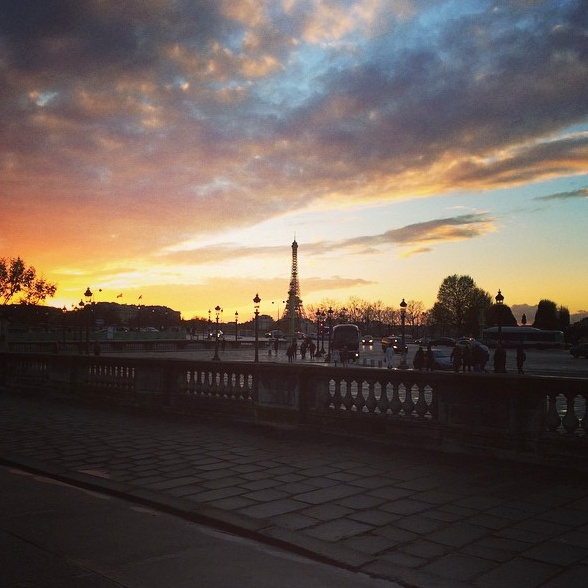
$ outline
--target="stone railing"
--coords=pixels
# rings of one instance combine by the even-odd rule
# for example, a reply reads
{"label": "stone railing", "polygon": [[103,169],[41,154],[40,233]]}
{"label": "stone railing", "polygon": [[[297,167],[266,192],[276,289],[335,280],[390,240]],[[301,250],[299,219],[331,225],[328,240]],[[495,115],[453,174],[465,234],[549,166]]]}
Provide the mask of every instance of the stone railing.
{"label": "stone railing", "polygon": [[4,353],[0,355],[0,386],[6,390],[20,393],[29,391],[47,395],[70,397],[198,415],[217,415],[258,423],[285,424],[347,435],[359,435],[404,446],[464,452],[588,469],[588,422],[587,411],[588,379],[495,374],[421,372],[355,367],[333,367],[322,364],[313,365],[141,358],[118,356],[103,357],[44,354]]}

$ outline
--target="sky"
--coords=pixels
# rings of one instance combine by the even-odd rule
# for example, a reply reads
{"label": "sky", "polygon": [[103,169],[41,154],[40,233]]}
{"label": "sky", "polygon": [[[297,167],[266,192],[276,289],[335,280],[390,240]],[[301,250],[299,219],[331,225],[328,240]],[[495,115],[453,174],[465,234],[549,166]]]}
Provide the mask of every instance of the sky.
{"label": "sky", "polygon": [[573,319],[588,315],[587,228],[588,214],[588,2],[579,0],[127,0],[0,0],[0,257],[21,257],[59,289],[48,305],[71,308],[90,286],[97,301],[167,305],[191,319],[219,306],[246,319],[259,292],[261,313],[277,313],[289,290],[292,240],[298,242],[298,274],[303,305],[316,306],[326,299],[344,302],[352,296],[397,308],[403,298],[432,306],[445,276],[468,275],[493,297],[500,288],[515,316],[547,298],[569,309]]}

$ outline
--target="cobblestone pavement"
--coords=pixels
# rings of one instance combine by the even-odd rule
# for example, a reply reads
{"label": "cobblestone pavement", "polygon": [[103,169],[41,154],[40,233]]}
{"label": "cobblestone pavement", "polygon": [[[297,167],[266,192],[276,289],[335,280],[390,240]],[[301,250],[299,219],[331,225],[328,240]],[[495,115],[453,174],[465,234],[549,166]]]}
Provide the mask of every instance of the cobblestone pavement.
{"label": "cobblestone pavement", "polygon": [[178,515],[240,533],[407,586],[427,588],[532,588],[585,587],[588,574],[588,489],[586,474],[463,456],[437,454],[292,430],[278,430],[84,406],[0,393],[0,461],[34,470],[75,484],[128,498]]}

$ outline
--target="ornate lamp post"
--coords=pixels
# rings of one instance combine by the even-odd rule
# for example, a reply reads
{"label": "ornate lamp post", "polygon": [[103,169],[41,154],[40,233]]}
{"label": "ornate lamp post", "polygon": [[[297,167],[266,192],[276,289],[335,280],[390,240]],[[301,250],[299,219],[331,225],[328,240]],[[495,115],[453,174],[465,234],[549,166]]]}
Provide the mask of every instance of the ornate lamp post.
{"label": "ornate lamp post", "polygon": [[238,311],[235,311],[235,342],[237,342],[238,338]]}
{"label": "ornate lamp post", "polygon": [[210,339],[211,335],[211,311],[209,308],[208,313],[208,328],[207,339]]}
{"label": "ornate lamp post", "polygon": [[86,331],[85,344],[86,350],[86,354],[90,354],[90,345],[89,336],[91,316],[91,310],[92,298],[93,294],[89,287],[88,287],[84,293],[86,300],[84,308],[86,315],[86,326],[85,324]]}
{"label": "ornate lamp post", "polygon": [[401,369],[408,369],[408,365],[406,360],[405,341],[405,332],[406,310],[407,304],[403,298],[400,304],[401,314],[401,361],[399,367]]}
{"label": "ornate lamp post", "polygon": [[495,299],[498,306],[497,311],[497,315],[498,337],[498,342],[502,344],[502,316],[503,312],[502,308],[504,297],[499,289]]}
{"label": "ornate lamp post", "polygon": [[[320,351],[317,355],[321,356],[325,354],[324,341],[325,331],[325,327],[324,323],[326,316],[326,314],[324,310],[320,310],[318,314],[320,318],[320,324],[322,325],[321,340],[321,347]],[[317,342],[317,348],[318,346],[318,340]]]}
{"label": "ornate lamp post", "polygon": [[330,306],[327,312],[329,319],[329,327],[328,350],[328,355],[326,359],[327,362],[330,361],[332,348],[332,344],[333,316],[334,311],[333,310]]}
{"label": "ornate lamp post", "polygon": [[258,338],[259,333],[258,330],[259,305],[261,301],[257,292],[255,298],[253,299],[254,305],[254,309],[255,321],[254,325],[255,341],[255,353],[254,360],[256,363],[259,361]]}
{"label": "ornate lamp post", "polygon": [[221,359],[219,355],[219,321],[221,309],[218,305],[214,308],[216,315],[216,321],[215,344],[215,352],[212,360],[218,361]]}
{"label": "ornate lamp post", "polygon": [[65,305],[64,305],[62,309],[62,315],[63,319],[62,323],[63,329],[63,347],[65,351],[66,343],[66,321],[67,309]]}

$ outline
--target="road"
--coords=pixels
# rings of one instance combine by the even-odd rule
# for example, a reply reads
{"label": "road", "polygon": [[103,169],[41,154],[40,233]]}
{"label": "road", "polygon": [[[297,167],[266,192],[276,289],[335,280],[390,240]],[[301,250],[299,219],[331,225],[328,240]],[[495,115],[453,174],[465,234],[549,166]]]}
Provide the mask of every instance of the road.
{"label": "road", "polygon": [[160,588],[165,585],[174,588],[276,588],[399,588],[398,584],[374,578],[321,563],[254,541],[213,529],[118,499],[77,488],[60,482],[12,468],[0,467],[0,577],[2,586],[26,588],[60,588],[67,585],[82,588]]}
{"label": "road", "polygon": [[[574,359],[566,349],[548,349],[542,350],[526,349],[527,360],[525,364],[525,373],[535,375],[547,375],[588,378],[588,358],[582,358]],[[211,359],[214,351],[207,350],[135,352],[125,352],[125,356],[133,355],[161,357],[175,357],[186,359],[207,360]],[[385,364],[381,345],[378,340],[372,345],[361,346],[359,365],[376,366]],[[254,351],[252,346],[245,346],[238,350],[228,347],[225,351],[219,350],[220,358],[231,361],[254,361]],[[281,349],[277,358],[274,353],[268,355],[268,347],[264,346],[259,349],[259,361],[264,362],[287,362],[285,350]],[[515,349],[507,349],[507,372],[517,374]],[[419,346],[410,344],[407,359],[408,364],[412,368],[412,359]],[[309,358],[302,360],[299,354],[295,363],[313,363]],[[324,358],[314,360],[314,363],[324,365]],[[492,371],[492,359],[487,366],[488,371]],[[400,364],[400,356],[396,356],[396,364]],[[104,355],[115,355],[106,352]],[[490,349],[491,357],[494,352]]]}

